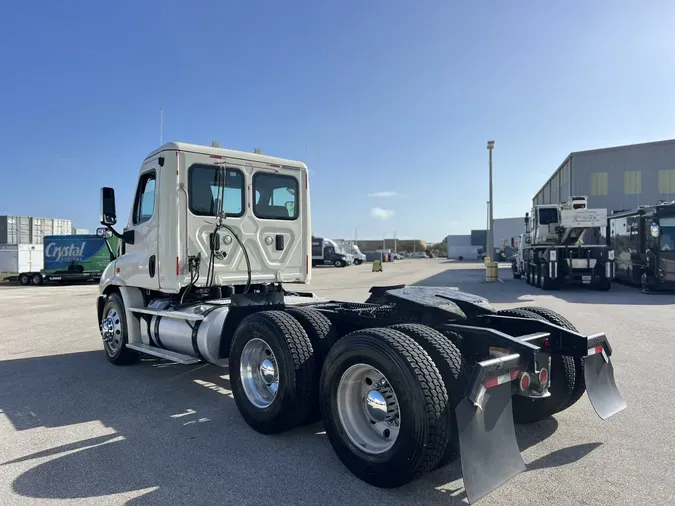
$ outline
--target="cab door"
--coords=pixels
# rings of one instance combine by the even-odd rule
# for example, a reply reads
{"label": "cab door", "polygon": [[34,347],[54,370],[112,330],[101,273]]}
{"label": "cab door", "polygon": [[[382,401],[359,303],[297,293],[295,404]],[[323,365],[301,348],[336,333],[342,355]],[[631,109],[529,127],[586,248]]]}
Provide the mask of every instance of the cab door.
{"label": "cab door", "polygon": [[134,234],[133,244],[129,243],[125,244],[125,253],[118,262],[120,270],[120,275],[127,285],[154,290],[159,289],[158,260],[158,247],[157,242],[160,216],[159,218],[158,180],[159,172],[155,161],[145,165],[140,174],[131,215],[125,230],[133,230]]}

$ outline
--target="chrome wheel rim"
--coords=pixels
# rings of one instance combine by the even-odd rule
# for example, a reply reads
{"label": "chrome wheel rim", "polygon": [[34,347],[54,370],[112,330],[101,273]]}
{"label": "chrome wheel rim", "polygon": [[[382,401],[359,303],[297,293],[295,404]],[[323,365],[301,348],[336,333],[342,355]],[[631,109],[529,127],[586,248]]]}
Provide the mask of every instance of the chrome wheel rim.
{"label": "chrome wheel rim", "polygon": [[240,378],[244,392],[249,401],[258,409],[264,409],[270,406],[276,398],[279,386],[279,378],[278,365],[275,355],[267,343],[259,338],[253,338],[244,345],[240,360]]}
{"label": "chrome wheel rim", "polygon": [[350,440],[358,449],[368,454],[375,455],[384,453],[393,447],[397,439],[400,429],[400,410],[396,395],[391,385],[385,376],[378,370],[370,365],[359,363],[348,368],[343,374],[339,382],[337,392],[337,406],[339,418],[343,429]]}
{"label": "chrome wheel rim", "polygon": [[113,307],[109,309],[101,325],[101,333],[105,348],[109,355],[113,356],[118,352],[122,345],[122,332],[121,319],[116,308]]}

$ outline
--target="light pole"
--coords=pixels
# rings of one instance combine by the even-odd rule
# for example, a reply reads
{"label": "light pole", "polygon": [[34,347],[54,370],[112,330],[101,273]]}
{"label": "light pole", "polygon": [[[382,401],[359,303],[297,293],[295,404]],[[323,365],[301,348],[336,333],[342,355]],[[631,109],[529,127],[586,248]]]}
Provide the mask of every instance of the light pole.
{"label": "light pole", "polygon": [[492,263],[494,254],[493,233],[493,191],[492,168],[492,152],[496,141],[492,140],[487,142],[487,148],[489,152],[489,206],[488,219],[489,225],[487,241],[488,256],[490,263]]}

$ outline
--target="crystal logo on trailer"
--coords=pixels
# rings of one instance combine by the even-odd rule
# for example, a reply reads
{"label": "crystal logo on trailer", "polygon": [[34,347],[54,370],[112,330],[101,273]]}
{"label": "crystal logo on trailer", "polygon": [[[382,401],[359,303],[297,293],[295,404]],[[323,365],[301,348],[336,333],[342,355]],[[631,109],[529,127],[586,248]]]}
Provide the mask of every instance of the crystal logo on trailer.
{"label": "crystal logo on trailer", "polygon": [[58,246],[52,242],[47,247],[45,251],[45,256],[58,262],[63,261],[81,261],[83,258],[84,250],[87,243],[83,241],[80,246],[73,244],[66,246]]}

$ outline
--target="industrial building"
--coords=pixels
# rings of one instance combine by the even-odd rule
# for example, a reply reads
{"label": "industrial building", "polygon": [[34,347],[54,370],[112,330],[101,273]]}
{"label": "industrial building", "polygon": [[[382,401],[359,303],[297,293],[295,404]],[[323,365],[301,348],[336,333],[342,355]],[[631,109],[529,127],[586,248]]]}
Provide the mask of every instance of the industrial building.
{"label": "industrial building", "polygon": [[533,198],[533,205],[542,204],[555,204],[565,201],[571,196],[587,196],[590,208],[605,208],[610,212],[635,208],[640,205],[652,205],[662,201],[675,201],[675,140],[662,141],[575,152],[571,153],[551,176]]}
{"label": "industrial building", "polygon": [[[470,234],[460,235],[450,235],[446,238],[448,253],[448,258],[452,258],[456,259],[461,256],[467,259],[476,259],[486,251],[487,247],[487,230],[472,230]],[[520,217],[495,219],[494,222],[493,242],[494,246],[497,251],[506,250],[506,255],[509,256],[511,252],[511,239],[516,238],[524,232],[524,214]]]}

